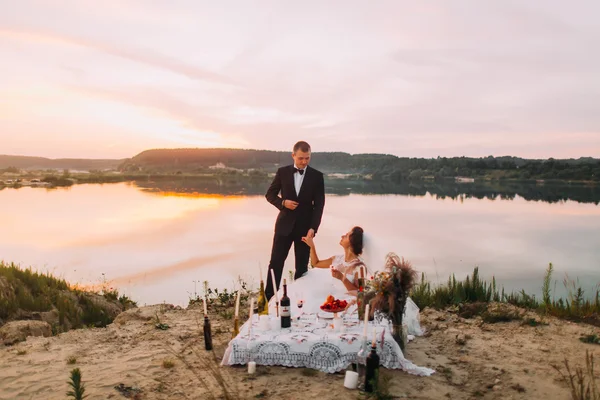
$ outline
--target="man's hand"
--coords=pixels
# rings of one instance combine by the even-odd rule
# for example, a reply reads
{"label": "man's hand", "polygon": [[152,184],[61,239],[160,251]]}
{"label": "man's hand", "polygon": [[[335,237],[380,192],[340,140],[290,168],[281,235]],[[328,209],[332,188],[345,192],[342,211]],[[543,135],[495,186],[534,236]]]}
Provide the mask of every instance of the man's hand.
{"label": "man's hand", "polygon": [[296,209],[299,203],[291,200],[285,200],[284,199],[283,204],[284,207],[289,209],[292,210]]}
{"label": "man's hand", "polygon": [[308,238],[314,238],[315,234],[314,228],[313,230],[312,228],[308,230],[307,235]]}

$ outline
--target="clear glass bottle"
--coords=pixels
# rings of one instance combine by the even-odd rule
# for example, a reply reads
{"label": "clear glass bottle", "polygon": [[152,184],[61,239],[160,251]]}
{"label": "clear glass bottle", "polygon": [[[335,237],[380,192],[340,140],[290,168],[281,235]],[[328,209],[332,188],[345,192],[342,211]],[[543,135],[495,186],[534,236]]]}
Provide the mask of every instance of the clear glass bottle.
{"label": "clear glass bottle", "polygon": [[367,337],[363,336],[360,348],[357,354],[356,365],[357,363],[358,381],[358,390],[364,390],[365,382],[366,369],[366,365],[367,357],[370,351],[367,341]]}

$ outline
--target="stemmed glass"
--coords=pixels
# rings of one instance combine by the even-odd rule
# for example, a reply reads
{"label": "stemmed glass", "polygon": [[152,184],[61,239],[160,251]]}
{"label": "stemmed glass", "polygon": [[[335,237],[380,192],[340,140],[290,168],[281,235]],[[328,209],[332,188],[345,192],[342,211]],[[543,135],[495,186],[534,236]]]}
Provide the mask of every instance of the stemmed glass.
{"label": "stemmed glass", "polygon": [[302,319],[301,318],[304,314],[303,307],[304,303],[304,299],[303,292],[297,292],[296,291],[295,296],[297,302],[297,306],[300,311],[300,315],[298,316],[298,320]]}

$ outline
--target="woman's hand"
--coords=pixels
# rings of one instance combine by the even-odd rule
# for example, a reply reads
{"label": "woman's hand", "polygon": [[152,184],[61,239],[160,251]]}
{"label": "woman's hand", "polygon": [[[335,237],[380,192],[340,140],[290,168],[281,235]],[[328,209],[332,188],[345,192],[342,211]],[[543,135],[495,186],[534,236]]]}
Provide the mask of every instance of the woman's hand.
{"label": "woman's hand", "polygon": [[340,271],[334,268],[332,268],[331,271],[332,277],[338,279],[338,280],[342,280],[344,276]]}
{"label": "woman's hand", "polygon": [[312,237],[308,236],[304,236],[303,238],[302,236],[302,241],[308,245],[311,249],[314,248],[314,242]]}

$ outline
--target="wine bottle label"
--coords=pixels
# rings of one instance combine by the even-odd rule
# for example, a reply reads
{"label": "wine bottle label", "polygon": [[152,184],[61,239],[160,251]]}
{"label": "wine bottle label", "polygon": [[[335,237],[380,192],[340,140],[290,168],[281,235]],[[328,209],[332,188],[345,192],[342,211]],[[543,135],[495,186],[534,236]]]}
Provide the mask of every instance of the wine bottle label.
{"label": "wine bottle label", "polygon": [[290,306],[282,306],[281,309],[280,316],[283,317],[289,317],[291,315],[290,312]]}

